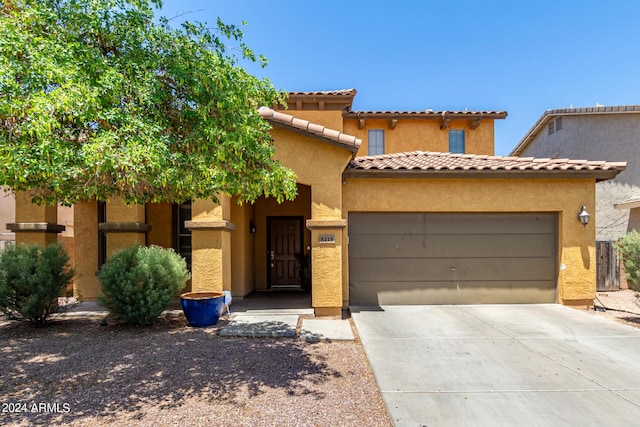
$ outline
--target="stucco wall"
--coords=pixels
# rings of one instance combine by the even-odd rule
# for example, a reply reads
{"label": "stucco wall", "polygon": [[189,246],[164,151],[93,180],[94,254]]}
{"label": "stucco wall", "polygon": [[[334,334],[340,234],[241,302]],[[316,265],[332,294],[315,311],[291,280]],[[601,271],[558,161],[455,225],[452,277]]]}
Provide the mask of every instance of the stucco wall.
{"label": "stucco wall", "polygon": [[597,231],[596,240],[616,240],[624,235],[636,222],[629,223],[630,210],[616,210],[613,205],[640,195],[640,132],[640,114],[599,114],[597,115],[566,115],[562,117],[562,129],[549,135],[546,124],[522,152],[520,156],[585,159],[590,160],[627,161],[627,169],[621,173],[613,180],[601,182],[596,185],[597,208],[598,214],[596,222]]}
{"label": "stucco wall", "polygon": [[145,218],[146,216],[146,223],[152,227],[147,234],[147,245],[155,245],[167,248],[173,248],[173,209],[171,203],[149,203],[146,206]]}
{"label": "stucco wall", "polygon": [[248,204],[238,205],[237,198],[232,198],[230,205],[231,222],[237,227],[231,234],[231,290],[233,296],[243,297],[256,289],[255,282],[255,265],[254,261],[255,241],[255,235],[251,233],[249,229],[251,221],[254,221],[254,215],[255,207]]}
{"label": "stucco wall", "polygon": [[312,218],[317,219],[332,219],[341,217],[342,202],[341,191],[341,179],[342,173],[351,158],[351,153],[347,150],[316,139],[295,133],[279,128],[274,128],[271,133],[276,149],[276,158],[285,166],[293,170],[297,176],[297,182],[307,185],[312,186]]}
{"label": "stucco wall", "polygon": [[74,235],[74,253],[76,273],[75,282],[76,295],[87,301],[95,300],[101,291],[99,282],[96,273],[98,269],[98,210],[96,201],[90,202],[80,202],[74,205],[74,214],[75,220]]}
{"label": "stucco wall", "polygon": [[343,126],[342,111],[332,110],[325,111],[317,110],[281,110],[281,112],[309,121],[315,124],[319,124],[331,129],[343,132]]}
{"label": "stucco wall", "polygon": [[4,187],[0,189],[0,233],[4,234],[7,233],[11,233],[11,235],[4,236],[0,235],[0,238],[6,237],[7,238],[11,237],[11,240],[13,235],[6,227],[6,223],[15,223],[15,200],[13,194],[9,192],[4,192],[5,188]]}
{"label": "stucco wall", "polygon": [[451,120],[448,129],[440,130],[440,122],[437,120],[399,119],[394,129],[389,129],[389,119],[366,119],[364,129],[360,130],[356,119],[344,119],[344,133],[358,137],[363,141],[358,153],[359,156],[368,155],[368,130],[376,129],[385,130],[385,153],[394,153],[419,150],[424,151],[449,152],[449,130],[465,130],[465,153],[494,155],[494,120],[483,120],[478,128],[472,130],[468,127],[472,121],[462,120]]}
{"label": "stucco wall", "polygon": [[[586,205],[588,210],[594,212],[595,200],[594,181],[586,179],[445,179],[408,178],[404,179],[365,178],[348,178],[343,188],[345,220],[350,212],[555,212],[558,216],[558,302],[570,304],[583,304],[595,297],[595,266],[594,227],[583,228],[576,216],[581,206]],[[343,293],[348,296],[348,267],[343,272]],[[343,253],[343,265],[348,266],[348,255],[346,248]]]}

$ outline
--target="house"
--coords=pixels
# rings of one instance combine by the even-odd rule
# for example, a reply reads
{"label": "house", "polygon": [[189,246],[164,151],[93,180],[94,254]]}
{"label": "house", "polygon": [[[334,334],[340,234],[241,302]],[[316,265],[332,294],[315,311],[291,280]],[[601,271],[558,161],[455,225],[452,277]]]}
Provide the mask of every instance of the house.
{"label": "house", "polygon": [[[277,159],[297,174],[298,198],[279,204],[271,198],[261,198],[253,204],[238,205],[235,198],[221,197],[218,203],[201,199],[185,205],[157,204],[126,206],[116,199],[103,204],[91,200],[74,205],[74,228],[77,278],[75,291],[89,300],[100,294],[95,272],[110,253],[137,242],[175,248],[189,259],[192,270],[191,290],[231,290],[236,299],[258,290],[310,286],[315,315],[337,315],[350,305],[401,304],[522,303],[555,302],[571,305],[590,305],[595,297],[594,226],[584,227],[576,217],[582,205],[595,212],[595,182],[612,179],[626,168],[624,163],[558,160],[494,156],[494,121],[507,117],[506,111],[352,111],[355,90],[290,93],[287,109],[262,107],[259,114],[271,124]],[[10,226],[19,241],[45,242],[56,237],[55,209],[31,205],[24,194],[16,194],[16,222]]]}
{"label": "house", "polygon": [[542,115],[513,150],[510,155],[558,158],[625,160],[629,166],[614,179],[599,182],[596,186],[596,240],[603,242],[614,242],[633,229],[640,229],[640,149],[640,105],[606,107],[598,105],[590,108],[576,108],[549,110]]}
{"label": "house", "polygon": [[[12,224],[16,222],[15,199],[9,188],[0,188],[0,251],[9,245],[14,243],[15,239],[15,234],[7,228],[7,225]],[[72,259],[73,255],[73,207],[58,206],[56,209],[57,224],[64,226],[64,230],[57,236],[58,240],[64,243]]]}

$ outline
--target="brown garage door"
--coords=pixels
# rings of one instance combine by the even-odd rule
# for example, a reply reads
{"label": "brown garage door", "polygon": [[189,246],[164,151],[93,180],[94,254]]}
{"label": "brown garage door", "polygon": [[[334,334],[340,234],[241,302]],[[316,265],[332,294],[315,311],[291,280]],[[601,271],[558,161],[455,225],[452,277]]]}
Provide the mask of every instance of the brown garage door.
{"label": "brown garage door", "polygon": [[351,305],[519,303],[544,303],[556,301],[556,268],[557,260],[556,215],[548,213],[476,213],[349,213],[349,273]]}

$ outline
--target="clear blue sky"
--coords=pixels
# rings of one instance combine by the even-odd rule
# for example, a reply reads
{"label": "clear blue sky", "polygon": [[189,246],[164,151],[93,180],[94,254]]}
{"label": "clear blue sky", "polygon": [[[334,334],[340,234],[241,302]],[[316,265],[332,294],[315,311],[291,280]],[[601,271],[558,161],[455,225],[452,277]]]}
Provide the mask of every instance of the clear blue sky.
{"label": "clear blue sky", "polygon": [[269,59],[268,68],[247,67],[252,74],[269,77],[276,88],[288,91],[307,91],[357,88],[354,110],[507,110],[509,117],[496,121],[496,155],[507,155],[546,109],[581,107],[640,104],[640,0],[527,1],[513,0],[487,1],[381,1],[321,0],[317,1],[175,0],[165,0],[161,14],[170,18],[182,13],[191,12],[173,21],[188,20],[215,23],[217,16],[229,24],[249,23],[244,29],[246,44]]}

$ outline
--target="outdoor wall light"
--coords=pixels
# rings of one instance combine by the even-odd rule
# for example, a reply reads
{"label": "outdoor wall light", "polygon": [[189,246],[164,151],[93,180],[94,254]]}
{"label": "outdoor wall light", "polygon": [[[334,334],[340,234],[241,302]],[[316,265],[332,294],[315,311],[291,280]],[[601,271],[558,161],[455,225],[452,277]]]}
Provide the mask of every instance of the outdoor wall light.
{"label": "outdoor wall light", "polygon": [[256,232],[256,226],[254,222],[252,221],[250,221],[250,225],[249,226],[250,230],[249,230],[251,234],[255,234]]}
{"label": "outdoor wall light", "polygon": [[590,214],[586,211],[586,206],[582,206],[580,211],[578,215],[578,219],[582,225],[586,228],[590,218]]}

